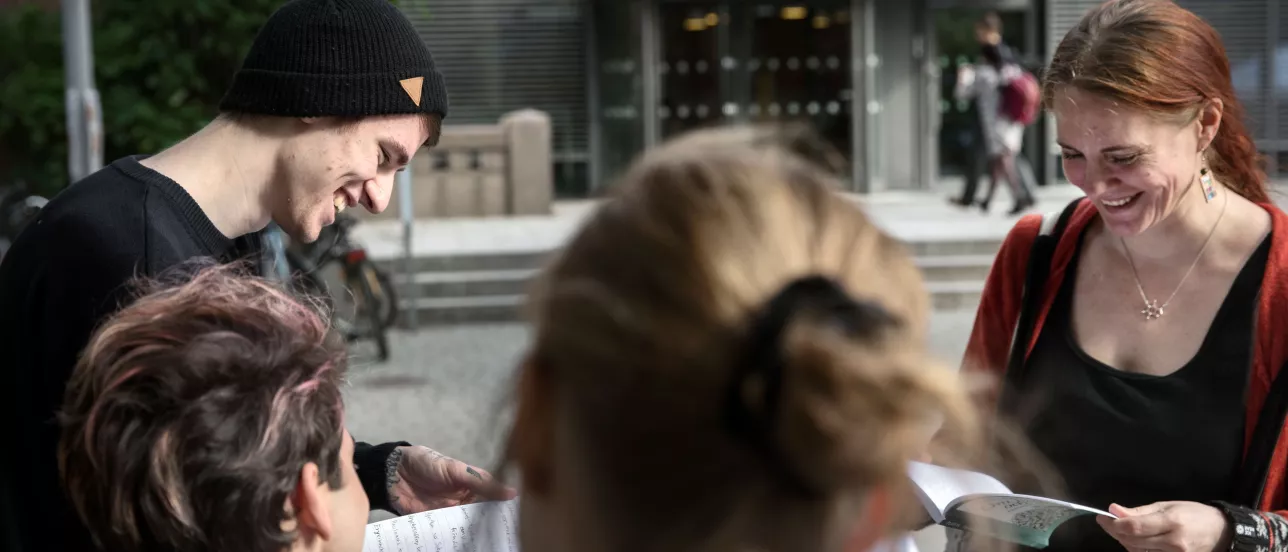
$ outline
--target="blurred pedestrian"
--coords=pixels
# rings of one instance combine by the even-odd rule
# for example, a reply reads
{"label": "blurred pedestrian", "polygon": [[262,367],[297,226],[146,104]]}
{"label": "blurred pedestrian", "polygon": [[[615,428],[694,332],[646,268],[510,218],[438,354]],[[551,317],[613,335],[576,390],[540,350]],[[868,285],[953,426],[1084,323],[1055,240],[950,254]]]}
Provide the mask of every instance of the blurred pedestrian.
{"label": "blurred pedestrian", "polygon": [[[988,211],[998,180],[1005,180],[1012,192],[1014,203],[1010,213],[1019,214],[1035,204],[1032,187],[1028,181],[1032,176],[1031,168],[1021,154],[1025,125],[1031,123],[1013,113],[1009,102],[1026,100],[1008,95],[1008,86],[1026,84],[1031,75],[1022,66],[1011,48],[1001,41],[1002,24],[1000,17],[991,11],[975,24],[976,37],[981,49],[979,62],[959,67],[954,94],[958,100],[970,100],[974,105],[977,116],[968,169],[962,195],[953,202],[966,207],[975,204],[980,165],[986,168],[989,184],[984,199],[978,203],[984,211]],[[1034,80],[1032,103],[1029,109],[1037,107],[1036,84]]]}

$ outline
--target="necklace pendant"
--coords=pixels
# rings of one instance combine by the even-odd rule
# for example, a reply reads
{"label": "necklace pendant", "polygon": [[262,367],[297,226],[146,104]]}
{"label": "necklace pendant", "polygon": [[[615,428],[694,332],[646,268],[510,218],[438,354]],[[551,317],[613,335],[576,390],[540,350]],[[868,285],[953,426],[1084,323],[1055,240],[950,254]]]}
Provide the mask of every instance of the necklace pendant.
{"label": "necklace pendant", "polygon": [[1145,304],[1145,308],[1140,311],[1142,315],[1144,315],[1146,320],[1154,320],[1160,318],[1164,313],[1164,309],[1155,301],[1147,301]]}

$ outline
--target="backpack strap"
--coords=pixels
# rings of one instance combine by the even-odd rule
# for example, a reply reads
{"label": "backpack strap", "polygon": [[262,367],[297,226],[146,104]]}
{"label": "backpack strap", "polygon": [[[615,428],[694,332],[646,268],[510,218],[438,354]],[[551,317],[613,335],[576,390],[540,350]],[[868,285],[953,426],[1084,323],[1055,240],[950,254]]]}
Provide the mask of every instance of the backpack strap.
{"label": "backpack strap", "polygon": [[1021,300],[1020,314],[1016,325],[1008,358],[1003,395],[1019,381],[1023,373],[1028,347],[1032,340],[1037,314],[1044,296],[1044,290],[1051,268],[1051,262],[1056,248],[1073,213],[1084,198],[1078,198],[1068,204],[1061,213],[1052,212],[1044,214],[1038,235],[1031,246]]}

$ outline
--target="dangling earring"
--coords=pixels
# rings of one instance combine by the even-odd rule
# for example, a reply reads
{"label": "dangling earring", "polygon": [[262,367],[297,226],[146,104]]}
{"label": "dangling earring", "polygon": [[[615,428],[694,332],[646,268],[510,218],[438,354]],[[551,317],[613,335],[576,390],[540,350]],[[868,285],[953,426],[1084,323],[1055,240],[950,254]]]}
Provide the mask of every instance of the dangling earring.
{"label": "dangling earring", "polygon": [[1215,198],[1216,193],[1213,184],[1212,176],[1210,170],[1208,169],[1205,157],[1203,161],[1203,166],[1200,170],[1199,180],[1203,190],[1205,202],[1209,202]]}

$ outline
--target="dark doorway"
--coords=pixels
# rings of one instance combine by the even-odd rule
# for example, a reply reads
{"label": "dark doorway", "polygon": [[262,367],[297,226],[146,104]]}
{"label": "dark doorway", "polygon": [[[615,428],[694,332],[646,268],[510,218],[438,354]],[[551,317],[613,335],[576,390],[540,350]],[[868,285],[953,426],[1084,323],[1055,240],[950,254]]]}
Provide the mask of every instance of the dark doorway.
{"label": "dark doorway", "polygon": [[851,17],[848,0],[814,0],[809,2],[668,1],[658,4],[658,46],[659,104],[656,109],[660,138],[664,139],[695,128],[734,122],[804,122],[814,127],[848,157],[851,152],[851,39]]}

